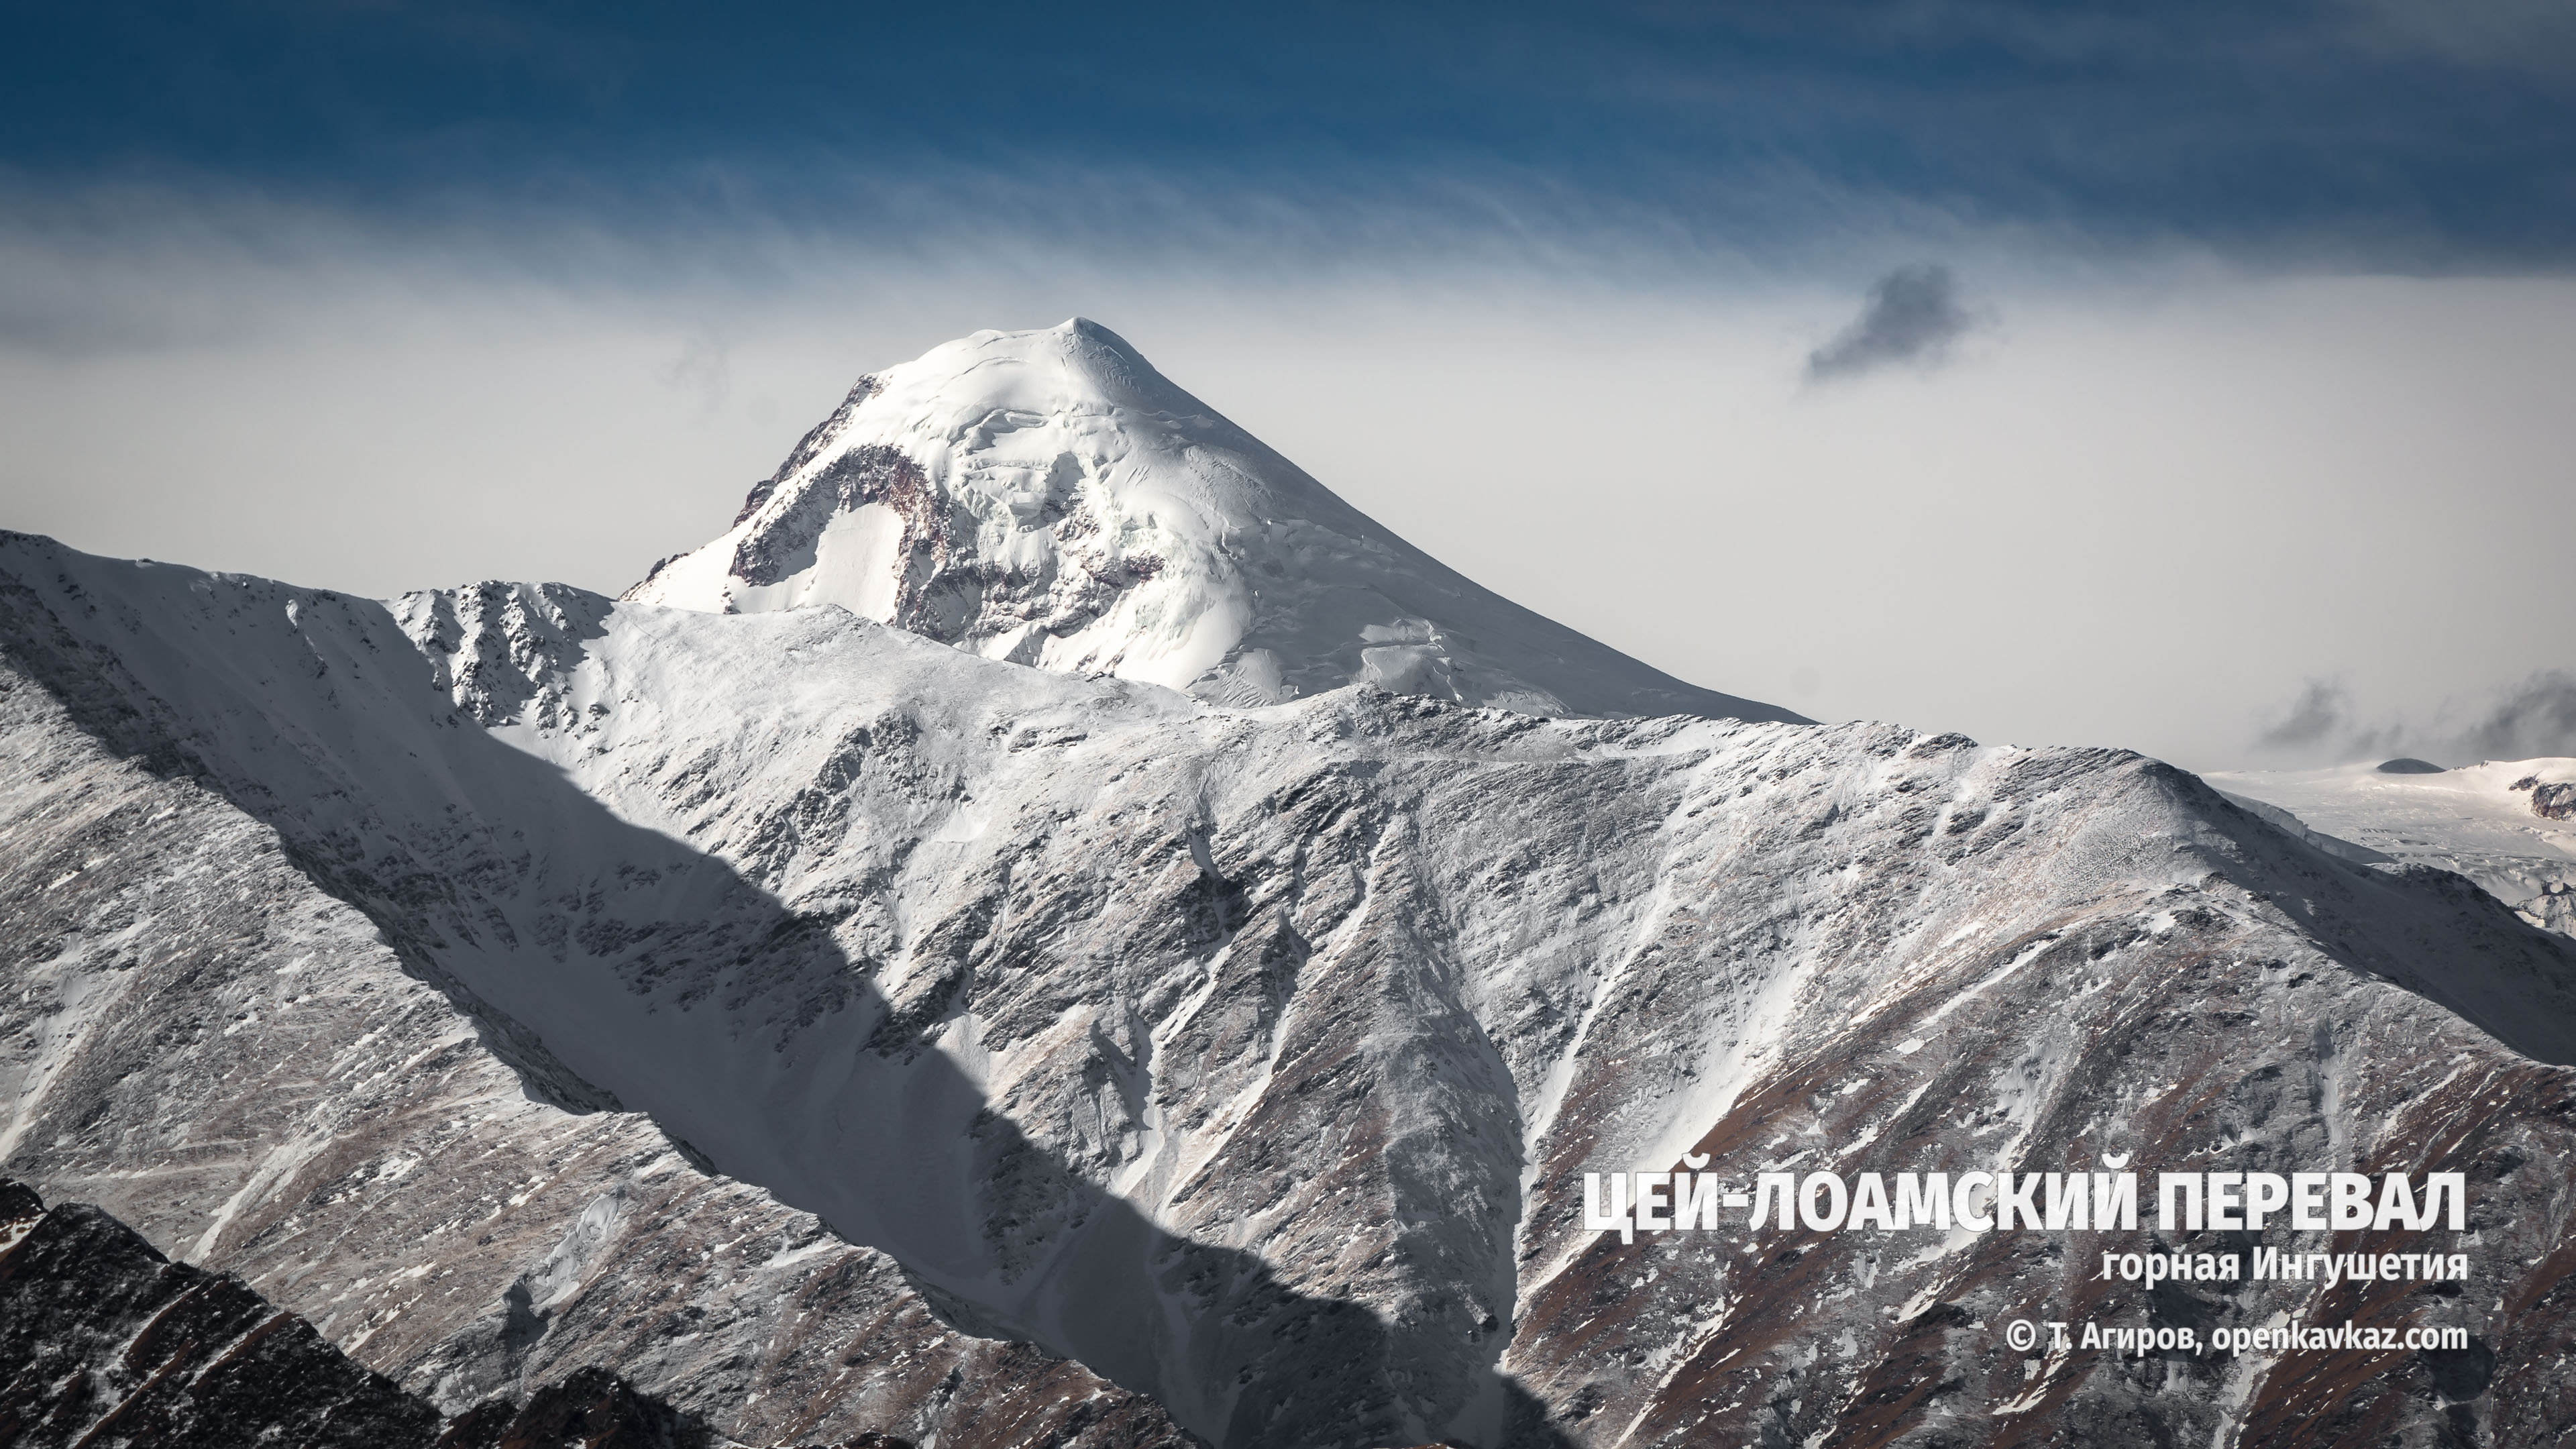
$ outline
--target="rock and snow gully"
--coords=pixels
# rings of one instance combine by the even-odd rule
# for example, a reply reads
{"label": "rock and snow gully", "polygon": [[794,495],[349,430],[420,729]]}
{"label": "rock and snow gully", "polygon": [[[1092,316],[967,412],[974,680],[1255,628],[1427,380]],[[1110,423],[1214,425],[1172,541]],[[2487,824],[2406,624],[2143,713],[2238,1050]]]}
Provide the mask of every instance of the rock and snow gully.
{"label": "rock and snow gully", "polygon": [[[378,602],[0,537],[0,941],[8,1098],[0,1172],[113,1212],[166,1252],[240,1278],[444,1414],[600,1365],[744,1444],[900,1434],[925,1444],[1548,1445],[2093,1443],[2534,1442],[2576,1418],[2567,1180],[2576,1083],[2576,950],[2446,872],[2378,869],[2330,856],[2157,762],[2114,751],[2001,748],[1874,723],[1821,727],[1679,684],[1439,572],[1186,398],[1096,327],[974,337],[862,385],[719,540],[616,601],[558,586],[487,585]],[[2178,1170],[2464,1171],[2473,1183],[2474,1273],[2447,1296],[2402,1283],[2102,1284],[2088,1265],[2155,1233],[1884,1234],[1727,1229],[1621,1240],[1581,1229],[1582,1173],[1676,1166],[2075,1170],[2113,1152]],[[1996,1325],[2075,1312],[2202,1326],[2375,1317],[2467,1328],[2465,1355],[2025,1356]],[[2250,1247],[2259,1234],[2186,1233],[2165,1251]]]}

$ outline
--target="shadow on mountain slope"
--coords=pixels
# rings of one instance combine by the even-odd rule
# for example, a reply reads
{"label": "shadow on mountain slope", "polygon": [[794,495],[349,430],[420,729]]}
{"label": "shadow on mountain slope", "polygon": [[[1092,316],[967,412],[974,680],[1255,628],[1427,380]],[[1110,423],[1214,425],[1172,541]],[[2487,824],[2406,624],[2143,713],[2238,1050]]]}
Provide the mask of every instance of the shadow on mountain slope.
{"label": "shadow on mountain slope", "polygon": [[[760,1054],[722,1049],[740,1031],[769,1033],[777,1057],[904,1058],[902,1102],[980,1103],[982,1093],[943,1052],[920,1049],[967,1001],[899,1014],[822,918],[799,914],[720,859],[618,818],[548,764],[493,738],[453,707],[432,670],[381,603],[169,568],[160,593],[204,598],[199,618],[148,617],[130,598],[93,598],[68,569],[54,578],[0,580],[0,649],[109,749],[164,777],[188,777],[276,831],[310,880],[373,919],[411,970],[449,995],[537,1098],[573,1111],[643,1110],[676,1139],[705,1139],[696,1085],[762,1070]],[[1406,1333],[1364,1305],[1297,1292],[1256,1255],[1171,1236],[1122,1200],[1099,1191],[1004,1118],[980,1111],[964,1181],[887,1181],[888,1198],[917,1194],[929,1214],[961,1213],[966,1231],[1008,1235],[976,1177],[1003,1165],[1077,1185],[1083,1202],[1047,1271],[1081,1284],[1099,1309],[1074,1333],[1038,1334],[952,1283],[944,1296],[960,1329],[993,1336],[1031,1337],[1140,1393],[1201,1408],[1193,1428],[1226,1448],[1384,1444],[1423,1438],[1422,1407],[1405,1393]],[[1511,1445],[1567,1445],[1536,1400],[1492,1368],[1440,1413],[1500,1398]],[[718,1159],[712,1165],[806,1207],[791,1163]],[[658,1069],[641,1069],[592,1038],[625,1030],[658,1044]],[[835,1229],[907,1260],[913,1234],[835,1222]],[[1140,1350],[1175,1309],[1187,1327]],[[733,1082],[737,1101],[759,1098],[760,1084]]]}

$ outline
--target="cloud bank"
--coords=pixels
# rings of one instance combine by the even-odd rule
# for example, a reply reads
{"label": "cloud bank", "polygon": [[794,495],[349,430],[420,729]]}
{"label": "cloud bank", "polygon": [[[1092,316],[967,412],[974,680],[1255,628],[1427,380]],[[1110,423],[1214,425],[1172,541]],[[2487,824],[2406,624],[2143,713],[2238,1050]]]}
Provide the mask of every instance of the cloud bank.
{"label": "cloud bank", "polygon": [[2576,36],[2564,5],[2468,0],[2437,8],[2380,0],[2265,7],[2187,0],[2145,8],[2099,0],[1863,0],[1837,7],[1469,4],[1148,8],[1111,25],[1078,8],[1000,0],[977,10],[980,32],[1010,43],[968,46],[941,12],[796,0],[720,12],[653,2],[586,10],[475,1],[279,5],[212,1],[134,23],[112,7],[57,6],[22,18],[0,58],[0,174],[29,187],[208,182],[418,222],[464,207],[558,209],[621,233],[706,215],[899,237],[917,220],[916,196],[950,186],[975,199],[983,229],[1031,236],[1135,209],[1129,240],[1151,236],[1172,211],[1147,191],[1333,245],[1353,213],[1392,213],[1510,233],[1535,218],[1596,213],[1625,229],[1787,256],[1877,218],[1950,218],[2097,247],[2169,246],[2406,269],[2568,270],[2576,260]]}

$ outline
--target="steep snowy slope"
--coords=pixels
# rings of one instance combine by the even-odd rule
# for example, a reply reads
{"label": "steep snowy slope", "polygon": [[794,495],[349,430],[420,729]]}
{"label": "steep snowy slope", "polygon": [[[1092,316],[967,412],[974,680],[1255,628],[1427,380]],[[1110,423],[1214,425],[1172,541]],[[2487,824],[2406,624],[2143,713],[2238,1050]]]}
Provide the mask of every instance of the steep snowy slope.
{"label": "steep snowy slope", "polygon": [[[570,1072],[526,1029],[482,1003],[439,964],[448,941],[418,935],[424,903],[473,899],[474,880],[443,881],[414,852],[455,848],[405,809],[472,826],[495,795],[634,869],[673,857],[456,715],[382,605],[182,570],[121,565],[101,578],[78,556],[0,535],[0,1153],[0,1170],[108,1209],[170,1255],[239,1275],[355,1357],[451,1414],[603,1362],[751,1444],[835,1441],[866,1431],[1009,1449],[1058,1433],[1088,1449],[1184,1442],[1161,1411],[1069,1364],[961,1321],[883,1254],[848,1245],[761,1190],[703,1172],[652,1123]],[[700,930],[757,943],[776,921],[712,913]],[[474,863],[504,877],[527,857],[507,835]],[[292,839],[244,813],[226,794],[296,828]],[[331,772],[355,760],[382,778]],[[414,909],[354,909],[393,898]]]}
{"label": "steep snowy slope", "polygon": [[2576,758],[2545,758],[2510,762],[2491,762],[2438,773],[2390,773],[2365,763],[2304,772],[2240,772],[2209,776],[2221,788],[2286,809],[2316,829],[2345,838],[2395,860],[2455,871],[2474,880],[2535,924],[2576,936]]}
{"label": "steep snowy slope", "polygon": [[[702,1412],[756,1417],[777,1374],[798,1415],[832,1414],[838,1384],[914,1385],[956,1341],[798,1357],[808,1294],[882,1270],[733,1182],[662,1168],[708,1209],[684,1222],[632,1159],[585,1158],[555,1187],[556,1133],[661,1131],[901,1265],[912,1281],[868,1290],[1076,1358],[1223,1446],[1788,1443],[2311,1442],[2321,1423],[2358,1442],[2529,1442],[2576,1417],[2566,1176],[2576,1160],[2576,951],[2450,875],[2373,870],[2318,852],[2171,769],[2119,752],[2000,749],[1873,724],[1828,728],[1706,719],[1546,720],[1358,689],[1248,711],[1210,708],[1150,684],[1014,669],[831,609],[720,616],[511,585],[370,602],[82,555],[22,537],[0,545],[0,643],[52,707],[274,828],[296,865],[474,1007],[486,1042],[552,1101],[420,1114],[472,1145],[414,1154],[555,1194],[508,1239],[306,1236],[350,1180],[397,1222],[467,1221],[430,1170],[349,1170],[395,1158],[380,1111],[336,1111],[327,1175],[233,1146],[209,1152],[231,1194],[168,1192],[140,1174],[229,1119],[180,1091],[137,1113],[110,1071],[52,1087],[6,1164],[40,1183],[79,1173],[157,1209],[136,1222],[325,1309],[342,1283],[420,1269],[460,1305],[363,1361],[414,1376],[509,1345],[513,1284],[541,1309],[570,1275],[610,1303],[649,1299],[698,1242],[733,1283],[702,1319],[634,1305],[581,1330]],[[2421,1250],[2404,1234],[2077,1232],[1913,1237],[1744,1230],[1622,1241],[1581,1229],[1583,1173],[1668,1167],[1697,1150],[1740,1172],[1823,1159],[1846,1171],[2082,1168],[2115,1151],[2150,1169],[2464,1171],[2476,1185],[2472,1230],[2421,1235],[2474,1263],[2454,1296],[2399,1282],[2098,1283],[2099,1251]],[[1998,1324],[2081,1317],[2216,1326],[2359,1320],[2458,1326],[2476,1337],[2457,1357],[2330,1352],[2225,1358],[2007,1353]],[[345,952],[315,953],[298,988],[188,1015],[120,997],[115,1021],[246,1052],[343,979]],[[28,1039],[54,1043],[117,968],[104,919],[61,952],[7,945],[5,986],[62,980]],[[104,828],[16,881],[23,913],[118,836]],[[60,813],[81,797],[39,758],[11,766],[10,787]],[[584,1246],[628,1232],[662,1245],[620,1275]],[[946,1413],[1008,1380],[938,1378]],[[193,1092],[249,1090],[207,1063],[177,1073]],[[295,1082],[305,1048],[244,1063]],[[201,886],[163,884],[170,919]]]}
{"label": "steep snowy slope", "polygon": [[1690,686],[1494,595],[1407,545],[1165,378],[1109,330],[1079,318],[1045,331],[979,333],[862,380],[750,498],[730,532],[699,550],[664,562],[626,598],[714,612],[760,612],[832,604],[995,659],[1165,684],[1223,704],[1267,704],[1352,683],[1545,715],[1692,714],[1796,721],[1788,711]]}

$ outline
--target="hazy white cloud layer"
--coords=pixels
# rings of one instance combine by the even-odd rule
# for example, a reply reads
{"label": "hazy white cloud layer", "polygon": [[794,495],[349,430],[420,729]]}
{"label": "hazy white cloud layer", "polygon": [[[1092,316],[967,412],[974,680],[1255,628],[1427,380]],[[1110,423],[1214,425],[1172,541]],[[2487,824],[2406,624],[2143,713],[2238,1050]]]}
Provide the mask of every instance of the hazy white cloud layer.
{"label": "hazy white cloud layer", "polygon": [[[1433,244],[1366,267],[1297,264],[1292,249],[1193,265],[1096,246],[838,245],[825,236],[652,252],[607,235],[499,230],[422,240],[300,218],[202,212],[0,233],[0,522],[107,554],[148,556],[377,594],[488,577],[554,578],[614,593],[661,556],[702,543],[858,374],[969,331],[1095,316],[1133,341],[1166,372],[1392,528],[1498,590],[1695,681],[1828,717],[1877,716],[1999,740],[2129,745],[2201,768],[2314,762],[2406,741],[2481,749],[2549,740],[2576,606],[2564,524],[2576,430],[2574,283],[2243,274],[2172,259],[2036,263],[2034,251],[1955,245],[1932,334],[1949,366],[1849,368],[1825,389],[1809,371],[1887,309],[1886,260],[1815,275],[1747,264],[1568,265],[1539,248],[1461,259]],[[2534,703],[2485,734],[2528,681]]]}

